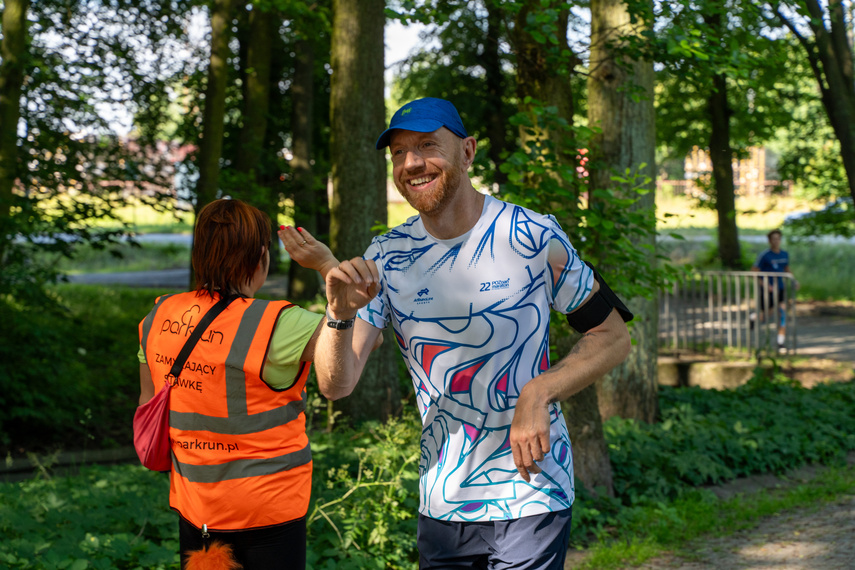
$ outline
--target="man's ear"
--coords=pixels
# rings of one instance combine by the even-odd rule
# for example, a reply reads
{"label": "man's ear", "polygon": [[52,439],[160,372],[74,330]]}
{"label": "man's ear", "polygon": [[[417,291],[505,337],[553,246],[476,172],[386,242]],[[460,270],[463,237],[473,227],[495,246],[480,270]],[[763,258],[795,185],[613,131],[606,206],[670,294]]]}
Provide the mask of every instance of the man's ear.
{"label": "man's ear", "polygon": [[462,143],[464,155],[464,163],[467,167],[471,166],[474,161],[474,155],[475,157],[477,143],[474,137],[468,137],[463,139]]}

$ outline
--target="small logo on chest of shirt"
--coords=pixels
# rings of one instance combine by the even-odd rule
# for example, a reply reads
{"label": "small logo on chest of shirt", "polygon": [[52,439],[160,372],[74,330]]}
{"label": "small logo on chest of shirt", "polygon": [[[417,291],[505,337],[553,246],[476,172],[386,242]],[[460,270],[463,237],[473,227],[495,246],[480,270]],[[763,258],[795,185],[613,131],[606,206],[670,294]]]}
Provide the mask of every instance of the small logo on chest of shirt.
{"label": "small logo on chest of shirt", "polygon": [[433,297],[429,296],[429,288],[425,288],[417,292],[417,297],[413,301],[414,303],[419,304],[428,304],[433,301]]}
{"label": "small logo on chest of shirt", "polygon": [[509,289],[510,285],[510,278],[502,280],[495,280],[491,281],[481,282],[479,292],[485,292],[497,290]]}

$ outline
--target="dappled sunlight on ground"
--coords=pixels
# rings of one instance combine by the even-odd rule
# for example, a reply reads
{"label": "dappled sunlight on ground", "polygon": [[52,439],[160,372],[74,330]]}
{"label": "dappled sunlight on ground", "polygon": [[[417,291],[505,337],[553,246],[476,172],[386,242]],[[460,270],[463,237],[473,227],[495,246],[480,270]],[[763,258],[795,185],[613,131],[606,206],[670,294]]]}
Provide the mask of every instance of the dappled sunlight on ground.
{"label": "dappled sunlight on ground", "polygon": [[787,512],[766,519],[754,528],[723,537],[708,538],[696,541],[685,550],[691,553],[679,557],[671,555],[652,560],[637,568],[641,570],[663,570],[668,569],[701,570],[735,569],[744,570],[847,570],[855,567],[855,496],[849,495],[822,507]]}

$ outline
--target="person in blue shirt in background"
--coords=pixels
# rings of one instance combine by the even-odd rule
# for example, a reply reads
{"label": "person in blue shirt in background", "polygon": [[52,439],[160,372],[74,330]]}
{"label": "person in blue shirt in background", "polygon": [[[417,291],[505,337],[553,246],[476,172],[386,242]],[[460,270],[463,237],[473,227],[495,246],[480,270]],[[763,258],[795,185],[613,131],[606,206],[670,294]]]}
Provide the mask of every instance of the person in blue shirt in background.
{"label": "person in blue shirt in background", "polygon": [[[761,285],[765,290],[760,296],[760,322],[764,321],[768,306],[775,305],[775,291],[777,288],[777,299],[780,316],[777,338],[778,348],[785,348],[786,316],[786,288],[782,276],[775,279],[761,279]],[[768,233],[769,249],[760,253],[752,267],[752,271],[783,273],[792,274],[789,267],[789,253],[781,249],[782,233],[779,229],[775,229]],[[753,328],[756,316],[751,314],[751,328]],[[794,287],[798,290],[799,284],[794,278]]]}

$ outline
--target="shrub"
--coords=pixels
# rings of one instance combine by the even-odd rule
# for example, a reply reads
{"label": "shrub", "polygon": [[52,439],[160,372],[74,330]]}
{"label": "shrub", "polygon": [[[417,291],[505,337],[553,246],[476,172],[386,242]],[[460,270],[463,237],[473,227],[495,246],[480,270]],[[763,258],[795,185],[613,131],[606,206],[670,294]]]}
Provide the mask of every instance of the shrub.
{"label": "shrub", "polygon": [[616,493],[627,505],[641,501],[673,499],[692,487],[717,483],[755,473],[768,472],[779,473],[807,463],[829,463],[841,461],[848,450],[855,449],[855,382],[819,385],[809,390],[781,376],[768,377],[758,372],[745,386],[732,390],[717,391],[698,388],[660,388],[661,422],[650,425],[614,418],[607,421],[605,427],[613,467]]}
{"label": "shrub", "polygon": [[5,537],[0,546],[0,565],[6,568],[73,569],[93,568],[106,570],[140,568],[155,569],[178,568],[177,519],[168,506],[168,476],[148,471],[140,466],[125,465],[110,467],[89,467],[76,477],[41,479],[0,485],[0,532]]}
{"label": "shrub", "polygon": [[0,299],[0,319],[4,324],[0,331],[0,428],[0,452],[21,455],[26,451],[44,452],[57,447],[80,449],[89,445],[105,448],[131,444],[131,423],[139,392],[137,323],[147,314],[160,291],[73,285],[62,285],[51,290],[53,305],[36,310],[12,303],[8,298]]}
{"label": "shrub", "polygon": [[360,430],[338,429],[330,433],[311,434],[315,463],[312,499],[308,520],[309,543],[308,566],[315,569],[411,568],[417,562],[416,541],[416,518],[419,502],[418,478],[419,442],[422,424],[410,409],[402,417],[383,424],[365,424]]}

